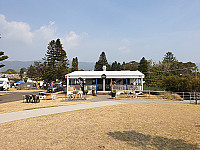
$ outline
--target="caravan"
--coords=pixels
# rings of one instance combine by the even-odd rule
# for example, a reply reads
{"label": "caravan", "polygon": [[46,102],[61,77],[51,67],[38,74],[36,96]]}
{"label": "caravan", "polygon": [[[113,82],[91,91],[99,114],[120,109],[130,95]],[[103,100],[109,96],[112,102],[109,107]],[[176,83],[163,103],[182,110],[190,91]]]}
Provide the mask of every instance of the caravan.
{"label": "caravan", "polygon": [[0,78],[0,89],[1,91],[6,90],[8,90],[10,86],[10,82],[9,82],[8,78]]}

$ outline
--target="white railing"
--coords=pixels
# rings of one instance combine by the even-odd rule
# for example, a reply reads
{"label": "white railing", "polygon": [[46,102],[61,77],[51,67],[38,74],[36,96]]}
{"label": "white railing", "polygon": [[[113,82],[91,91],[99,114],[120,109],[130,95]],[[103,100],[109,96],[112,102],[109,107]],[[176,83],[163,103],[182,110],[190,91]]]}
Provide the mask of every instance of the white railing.
{"label": "white railing", "polygon": [[142,86],[138,85],[126,85],[128,86],[124,85],[112,85],[112,89],[115,90],[134,90],[132,91],[138,90],[142,90]]}
{"label": "white railing", "polygon": [[[96,85],[86,85],[85,83],[84,88],[86,90],[96,90]],[[75,88],[77,90],[81,90],[80,85],[69,85],[69,90],[73,90]]]}
{"label": "white railing", "polygon": [[[112,90],[130,90],[134,91],[139,90],[143,90],[141,85],[112,85]],[[84,87],[85,90],[96,90],[96,85],[90,85],[85,84]],[[70,89],[68,90],[73,90],[75,88],[77,90],[81,90],[80,85],[69,85]],[[102,84],[98,84],[97,87],[98,85],[98,90],[101,85],[102,87]]]}

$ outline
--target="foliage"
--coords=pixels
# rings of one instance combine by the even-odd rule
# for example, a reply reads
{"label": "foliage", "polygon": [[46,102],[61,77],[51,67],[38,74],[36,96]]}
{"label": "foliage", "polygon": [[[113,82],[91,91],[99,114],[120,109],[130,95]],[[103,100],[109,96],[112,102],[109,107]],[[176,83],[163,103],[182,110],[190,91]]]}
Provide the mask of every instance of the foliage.
{"label": "foliage", "polygon": [[140,61],[138,66],[138,70],[142,72],[144,75],[145,73],[145,76],[149,75],[147,74],[148,70],[148,61],[143,57]]}
{"label": "foliage", "polygon": [[20,78],[23,79],[24,75],[25,71],[26,73],[26,68],[21,68],[20,71]]}
{"label": "foliage", "polygon": [[3,73],[8,74],[16,74],[17,72],[13,69],[8,69]]}
{"label": "foliage", "polygon": [[179,92],[184,91],[189,91],[189,81],[186,79],[182,77],[174,76],[171,76],[167,77],[161,81],[161,86],[167,90],[170,91],[175,91]]}
{"label": "foliage", "polygon": [[177,61],[177,60],[173,53],[171,52],[167,52],[163,58],[163,63],[172,63],[176,61]]}
{"label": "foliage", "polygon": [[195,92],[200,92],[200,79],[194,79],[190,81],[190,91]]}
{"label": "foliage", "polygon": [[83,91],[85,92],[86,95],[88,92],[88,90]]}
{"label": "foliage", "polygon": [[60,39],[55,40],[57,41],[52,40],[48,45],[48,49],[46,54],[44,58],[43,58],[45,62],[44,61],[45,71],[43,77],[43,78],[48,80],[48,82],[55,81],[56,81],[56,79],[63,81],[64,79],[64,77],[67,72],[68,64],[69,66],[68,61],[66,53],[60,41]]}
{"label": "foliage", "polygon": [[138,70],[138,62],[134,61],[131,61],[127,63],[123,62],[123,64],[121,66],[121,70],[127,70],[134,71]]}
{"label": "foliage", "polygon": [[[4,52],[2,51],[0,51],[0,61],[2,61],[9,58],[7,57],[9,56],[4,55]],[[0,63],[0,68],[4,67],[5,65]],[[1,37],[0,36],[0,38],[1,38]]]}
{"label": "foliage", "polygon": [[189,92],[199,92],[200,90],[200,79],[196,79],[188,80],[187,78],[176,76],[171,76],[167,77],[161,81],[161,86],[167,90],[171,91],[182,92],[182,91]]}
{"label": "foliage", "polygon": [[121,70],[121,66],[119,62],[116,61],[112,63],[111,68],[110,70],[113,71],[120,71]]}
{"label": "foliage", "polygon": [[21,80],[17,78],[9,78],[10,82],[12,80],[16,83],[17,82]]}
{"label": "foliage", "polygon": [[76,57],[72,59],[72,73],[74,71],[78,71],[78,58]]}
{"label": "foliage", "polygon": [[113,93],[117,93],[116,92],[115,88],[114,90],[112,90]]}
{"label": "foliage", "polygon": [[195,63],[190,62],[182,63],[184,62],[179,62],[176,58],[172,53],[173,52],[167,52],[163,58],[163,61],[161,62],[156,63],[151,60],[148,63],[148,76],[145,76],[145,84],[146,86],[159,87],[163,88],[167,90],[174,91],[194,91],[195,89],[194,83],[192,83],[192,82],[195,77],[195,71],[197,71],[197,67]]}
{"label": "foliage", "polygon": [[149,76],[151,75],[145,77],[145,85],[147,85],[149,87],[157,87],[158,81],[157,83],[157,78],[156,77],[158,76]]}
{"label": "foliage", "polygon": [[68,70],[68,61],[66,53],[60,41],[60,39],[55,40],[57,41],[53,40],[49,42],[47,52],[44,58],[43,57],[44,62],[34,62],[34,65],[32,65],[27,69],[27,73],[28,77],[37,80],[44,80],[47,82],[55,81],[57,80],[64,81],[65,74],[67,74]]}
{"label": "foliage", "polygon": [[27,70],[27,75],[28,77],[33,79],[36,80],[43,80],[44,77],[43,76],[45,73],[46,67],[45,63],[38,62],[34,62],[34,65],[31,65]]}
{"label": "foliage", "polygon": [[[99,58],[99,60],[96,63],[94,68],[95,71],[102,71],[103,70],[103,66],[106,65],[106,67],[108,68],[108,62],[107,61],[106,55],[105,52],[102,52]],[[108,69],[107,70],[108,70]]]}

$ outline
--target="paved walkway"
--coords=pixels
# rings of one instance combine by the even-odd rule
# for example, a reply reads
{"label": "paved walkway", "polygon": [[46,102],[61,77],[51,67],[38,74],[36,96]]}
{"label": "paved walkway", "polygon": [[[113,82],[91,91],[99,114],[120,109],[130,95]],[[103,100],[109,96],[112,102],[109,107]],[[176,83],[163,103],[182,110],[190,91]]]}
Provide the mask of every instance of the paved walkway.
{"label": "paved walkway", "polygon": [[15,112],[0,114],[0,123],[4,123],[6,122],[13,121],[17,120],[24,119],[28,118],[41,116],[54,114],[59,113],[72,111],[84,109],[99,107],[115,105],[121,104],[140,103],[185,103],[187,102],[179,101],[161,101],[143,100],[118,100],[110,99],[109,96],[103,95],[102,96],[98,96],[91,100],[91,103],[87,103],[81,104],[64,106],[54,107],[44,108],[29,110]]}

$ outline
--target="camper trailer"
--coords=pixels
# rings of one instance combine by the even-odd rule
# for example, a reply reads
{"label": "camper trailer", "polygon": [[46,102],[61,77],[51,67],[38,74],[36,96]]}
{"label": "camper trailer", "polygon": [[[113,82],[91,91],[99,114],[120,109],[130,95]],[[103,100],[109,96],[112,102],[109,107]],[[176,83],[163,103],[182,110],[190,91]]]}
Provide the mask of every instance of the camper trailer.
{"label": "camper trailer", "polygon": [[8,90],[10,86],[10,82],[9,82],[8,78],[0,78],[0,89],[1,91],[6,90]]}

